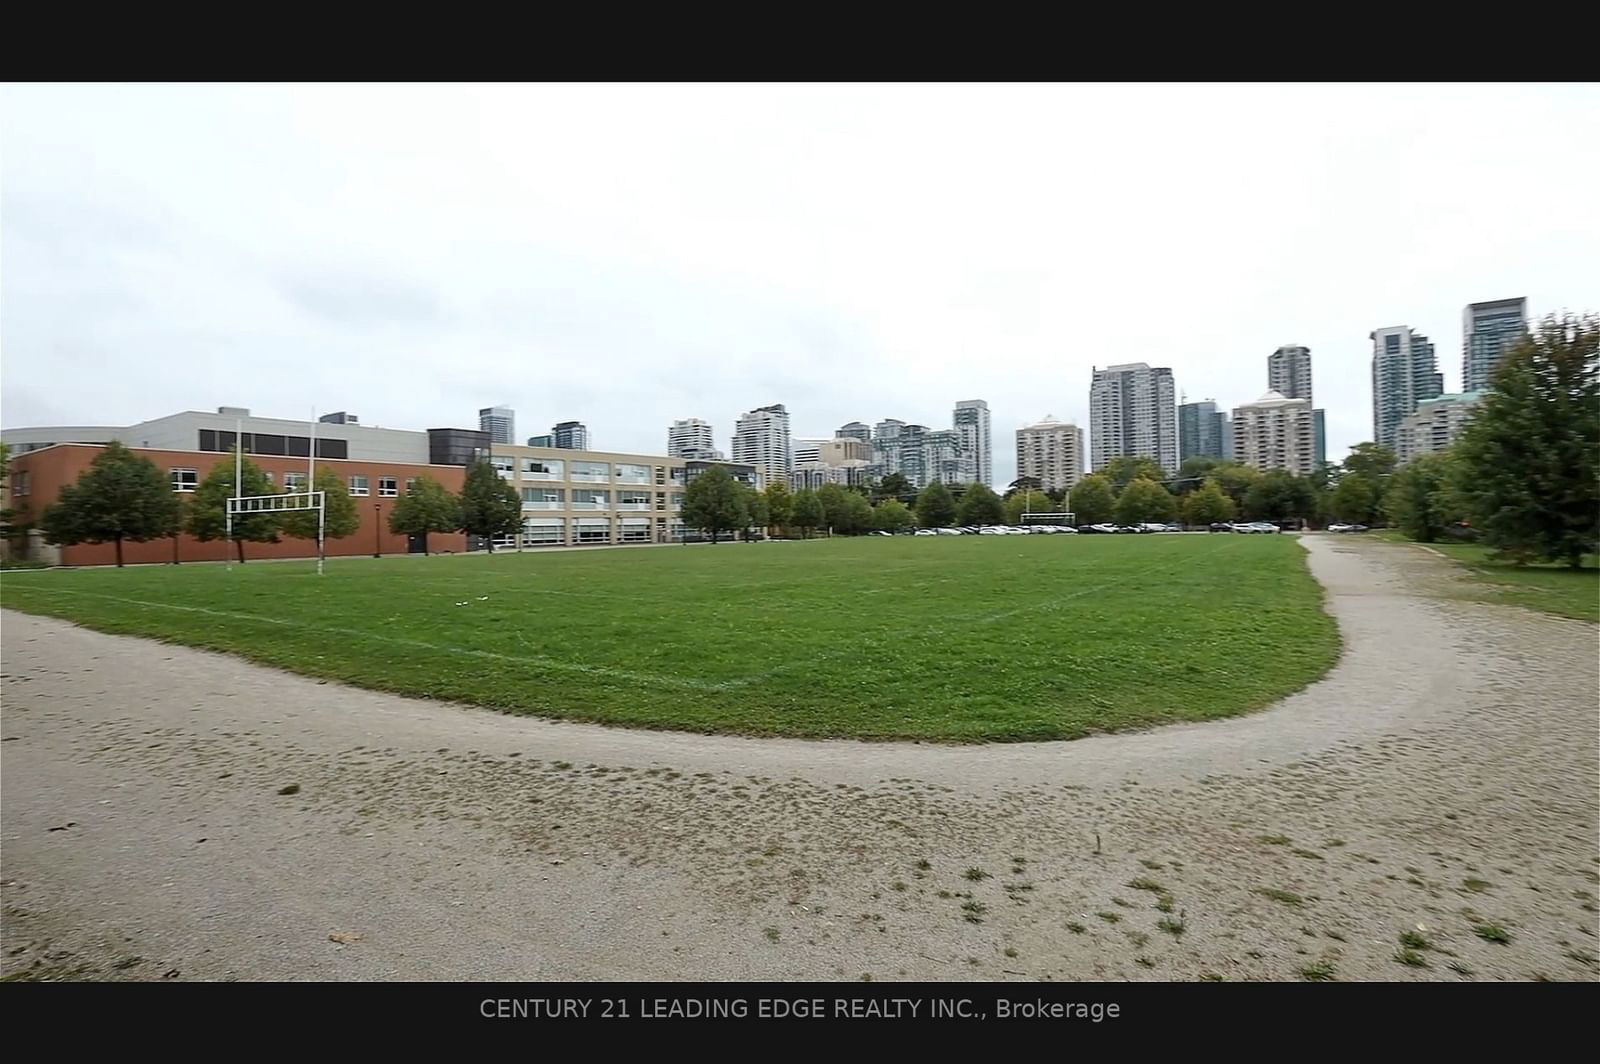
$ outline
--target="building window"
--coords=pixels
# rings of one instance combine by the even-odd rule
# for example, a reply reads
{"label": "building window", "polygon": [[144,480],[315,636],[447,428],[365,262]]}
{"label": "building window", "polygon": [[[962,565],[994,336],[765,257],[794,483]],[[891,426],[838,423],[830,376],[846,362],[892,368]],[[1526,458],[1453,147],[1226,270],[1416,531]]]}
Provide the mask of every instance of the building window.
{"label": "building window", "polygon": [[379,477],[378,484],[378,494],[383,497],[395,497],[398,495],[397,484],[397,478],[392,476]]}
{"label": "building window", "polygon": [[674,510],[679,510],[683,507],[684,493],[676,492],[671,495],[671,505]]}
{"label": "building window", "polygon": [[513,458],[507,456],[493,455],[490,459],[491,465],[502,478],[511,479],[514,475],[515,463]]}
{"label": "building window", "polygon": [[641,489],[619,490],[617,510],[634,511],[646,510],[650,509],[651,492]]}
{"label": "building window", "polygon": [[171,468],[170,473],[172,489],[177,492],[195,492],[198,482],[198,473],[196,469],[190,468]]}
{"label": "building window", "polygon": [[559,488],[525,487],[521,489],[522,503],[524,509],[545,510],[559,510],[565,507],[565,490]]}
{"label": "building window", "polygon": [[524,546],[561,545],[565,543],[565,520],[561,518],[547,519],[530,518],[524,520],[522,531]]}
{"label": "building window", "polygon": [[573,461],[570,464],[570,480],[576,482],[601,483],[609,483],[611,471],[610,463],[601,462]]}
{"label": "building window", "polygon": [[302,492],[307,490],[307,473],[287,472],[284,475],[284,486],[286,491],[295,492]]}
{"label": "building window", "polygon": [[523,458],[521,474],[523,479],[550,480],[564,480],[564,461],[556,460],[537,458]]}
{"label": "building window", "polygon": [[[17,497],[28,496],[31,492],[31,471],[23,470],[12,473],[11,478],[12,496]],[[174,482],[174,490],[178,490],[176,484]],[[178,471],[174,470],[174,474]],[[193,490],[192,486],[189,490]]]}
{"label": "building window", "polygon": [[419,481],[419,477],[408,477],[406,480],[406,491],[408,494],[415,490]]}
{"label": "building window", "polygon": [[604,510],[609,509],[610,501],[610,492],[605,490],[585,489],[573,489],[571,510]]}
{"label": "building window", "polygon": [[577,543],[584,544],[611,543],[611,530],[609,522],[598,522],[593,524],[580,524],[577,529]]}
{"label": "building window", "polygon": [[[287,436],[271,434],[256,434],[245,432],[243,436],[243,449],[245,453],[275,455],[294,457],[308,457],[310,452],[310,438],[305,436]],[[236,436],[234,432],[201,428],[198,432],[198,449],[207,452],[227,452],[233,450]],[[348,440],[319,437],[316,442],[317,457],[348,459]]]}
{"label": "building window", "polygon": [[632,521],[624,523],[621,528],[620,541],[624,543],[647,543],[651,541],[651,528],[647,519],[638,521]]}
{"label": "building window", "polygon": [[617,464],[615,468],[615,475],[617,483],[630,484],[648,484],[650,480],[650,467],[644,465],[630,464]]}
{"label": "building window", "polygon": [[655,484],[660,485],[665,485],[667,471],[665,467],[654,467],[654,476]]}
{"label": "building window", "polygon": [[349,479],[349,490],[348,494],[352,496],[364,497],[369,495],[369,478],[365,475],[352,475]]}

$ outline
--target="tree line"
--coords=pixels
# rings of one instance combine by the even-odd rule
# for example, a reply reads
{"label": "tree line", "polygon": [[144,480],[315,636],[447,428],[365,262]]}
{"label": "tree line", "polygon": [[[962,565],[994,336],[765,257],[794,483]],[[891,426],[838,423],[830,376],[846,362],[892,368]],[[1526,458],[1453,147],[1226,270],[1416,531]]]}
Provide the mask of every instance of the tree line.
{"label": "tree line", "polygon": [[[226,505],[236,492],[236,460],[239,492],[248,497],[291,492],[290,487],[276,488],[266,472],[247,457],[218,462],[190,494],[175,491],[168,476],[155,463],[114,441],[106,445],[86,469],[41,516],[37,525],[51,543],[62,545],[113,543],[118,567],[124,564],[123,543],[173,539],[173,563],[178,561],[178,536],[184,532],[205,543],[229,537]],[[452,493],[432,477],[421,475],[394,499],[387,525],[392,533],[419,536],[427,553],[430,534],[461,532],[489,539],[517,532],[521,522],[521,501],[516,491],[484,460],[469,466],[462,492]],[[315,540],[319,527],[315,510],[234,514],[231,537],[240,563],[246,562],[245,543],[280,543],[284,537]],[[323,539],[342,539],[355,534],[360,524],[355,501],[342,477],[329,466],[317,469],[314,487],[294,487],[293,492],[324,491]]]}
{"label": "tree line", "polygon": [[1386,489],[1355,498],[1382,510],[1406,536],[1423,543],[1461,535],[1493,548],[1497,560],[1557,562],[1576,569],[1600,548],[1600,314],[1548,316],[1503,359],[1476,411],[1449,448],[1413,459],[1392,475]]}

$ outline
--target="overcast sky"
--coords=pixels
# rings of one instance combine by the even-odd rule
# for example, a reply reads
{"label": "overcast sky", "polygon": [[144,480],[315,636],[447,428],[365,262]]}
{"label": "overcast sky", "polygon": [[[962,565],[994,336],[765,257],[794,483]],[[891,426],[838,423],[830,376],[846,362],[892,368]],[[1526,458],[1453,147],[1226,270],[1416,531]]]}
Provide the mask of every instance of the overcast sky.
{"label": "overcast sky", "polygon": [[1087,426],[1091,368],[1135,360],[1172,368],[1179,392],[1232,407],[1266,390],[1266,355],[1285,342],[1312,347],[1317,405],[1327,408],[1330,460],[1371,435],[1370,330],[1409,323],[1436,342],[1448,391],[1460,387],[1461,309],[1470,301],[1526,295],[1533,313],[1600,308],[1600,86],[702,86],[7,86],[0,90],[0,417],[6,425],[125,424],[182,410],[237,405],[282,418],[345,409],[387,427],[475,426],[478,407],[509,404],[524,438],[567,418],[585,421],[598,448],[660,454],[671,419],[704,417],[726,450],[736,415],[761,404],[786,403],[796,438],[890,417],[946,428],[956,399],[985,398],[992,408],[996,483],[1013,478],[1013,429],[1049,414]]}

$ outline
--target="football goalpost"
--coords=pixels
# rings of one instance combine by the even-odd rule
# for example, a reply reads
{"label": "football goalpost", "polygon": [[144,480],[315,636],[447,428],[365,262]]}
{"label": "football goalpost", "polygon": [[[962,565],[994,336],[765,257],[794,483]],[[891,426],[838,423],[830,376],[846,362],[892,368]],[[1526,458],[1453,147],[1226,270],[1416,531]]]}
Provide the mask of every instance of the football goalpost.
{"label": "football goalpost", "polygon": [[[316,510],[317,514],[316,548],[317,574],[323,575],[325,551],[326,492],[319,490],[248,496],[242,493],[242,466],[243,444],[242,419],[236,419],[235,446],[235,494],[226,501],[226,541],[229,545],[226,568],[231,572],[233,553],[239,546],[233,542],[233,529],[236,516],[242,518],[248,515]],[[308,449],[307,488],[315,489],[316,420],[313,410]]]}

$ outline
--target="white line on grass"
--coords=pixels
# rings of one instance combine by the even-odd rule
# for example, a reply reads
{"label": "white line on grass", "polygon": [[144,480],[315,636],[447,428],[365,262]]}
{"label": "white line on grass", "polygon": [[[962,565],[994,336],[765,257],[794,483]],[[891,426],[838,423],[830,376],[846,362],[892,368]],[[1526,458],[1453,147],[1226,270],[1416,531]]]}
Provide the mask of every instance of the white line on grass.
{"label": "white line on grass", "polygon": [[705,691],[723,691],[739,683],[719,684],[677,677],[560,660],[539,655],[518,656],[471,648],[458,647],[377,634],[369,631],[313,625],[300,621],[176,604],[134,599],[118,596],[53,587],[40,589],[63,594],[91,597],[147,607],[167,609],[280,626],[299,630],[366,639],[414,648],[517,663],[544,666],[552,669],[620,679],[638,683]]}

